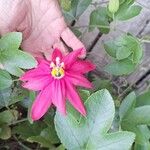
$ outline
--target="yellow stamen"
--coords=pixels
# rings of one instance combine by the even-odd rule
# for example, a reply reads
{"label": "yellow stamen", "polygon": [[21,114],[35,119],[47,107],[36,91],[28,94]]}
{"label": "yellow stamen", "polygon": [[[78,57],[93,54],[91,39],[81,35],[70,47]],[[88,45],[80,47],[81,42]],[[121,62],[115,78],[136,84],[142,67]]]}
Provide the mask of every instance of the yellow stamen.
{"label": "yellow stamen", "polygon": [[58,57],[56,57],[56,64],[53,63],[55,62],[51,62],[50,67],[51,68],[52,68],[51,74],[54,78],[59,79],[63,77],[65,73],[64,68],[64,63],[62,63],[64,62],[60,63],[60,58]]}
{"label": "yellow stamen", "polygon": [[54,78],[58,78],[59,79],[63,77],[64,76],[64,72],[63,68],[59,67],[60,68],[54,67],[51,72],[51,74]]}

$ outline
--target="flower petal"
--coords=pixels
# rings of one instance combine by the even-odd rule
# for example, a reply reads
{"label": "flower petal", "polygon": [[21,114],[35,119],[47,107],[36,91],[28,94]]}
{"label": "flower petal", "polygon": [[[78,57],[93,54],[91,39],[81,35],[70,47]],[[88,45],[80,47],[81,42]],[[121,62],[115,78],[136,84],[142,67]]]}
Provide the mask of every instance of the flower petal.
{"label": "flower petal", "polygon": [[35,78],[37,78],[47,75],[51,74],[48,72],[43,72],[41,69],[37,68],[35,69],[33,69],[28,71],[24,74],[21,76],[19,80],[24,81],[31,80]]}
{"label": "flower petal", "polygon": [[76,85],[88,88],[92,88],[92,83],[89,82],[83,75],[75,73],[76,72],[65,72],[65,80],[67,80],[73,84]]}
{"label": "flower petal", "polygon": [[65,90],[66,90],[65,83],[63,79],[59,80],[56,79],[53,83],[52,81],[52,85],[50,86],[52,86],[51,90],[52,98],[52,103],[57,107],[58,111],[62,113],[64,115],[66,115],[66,101],[65,97],[66,99]]}
{"label": "flower petal", "polygon": [[67,69],[69,69],[72,64],[76,61],[79,55],[81,55],[81,54],[83,50],[82,47],[81,49],[75,50],[70,53],[63,58],[63,62],[64,62],[66,70]]}
{"label": "flower petal", "polygon": [[73,87],[69,82],[68,80],[66,83],[67,91],[66,89],[67,93],[66,92],[67,96],[67,97],[70,102],[74,107],[74,108],[80,112],[83,116],[86,116],[86,111],[84,106],[75,88],[74,89],[74,85]]}
{"label": "flower petal", "polygon": [[49,91],[51,87],[50,85],[48,86],[44,89],[44,90],[40,92],[33,104],[31,110],[31,117],[33,120],[37,120],[41,118],[47,111],[51,104],[51,93]]}
{"label": "flower petal", "polygon": [[70,71],[77,72],[83,74],[84,73],[88,73],[90,71],[94,70],[96,67],[93,63],[87,60],[83,61],[84,60],[77,60],[77,61],[73,63],[73,64],[69,70]]}
{"label": "flower petal", "polygon": [[37,57],[36,59],[38,63],[39,64],[43,63],[49,65],[50,63],[50,62],[42,58]]}
{"label": "flower petal", "polygon": [[46,60],[39,58],[37,59],[38,63],[38,69],[40,69],[44,72],[49,72],[50,70],[50,62]]}
{"label": "flower petal", "polygon": [[31,90],[37,91],[42,90],[49,84],[53,81],[53,78],[49,75],[45,76],[41,76],[38,78],[33,78],[33,79],[28,81],[22,85],[23,87],[28,89]]}
{"label": "flower petal", "polygon": [[52,61],[55,62],[57,56],[58,57],[59,57],[61,61],[62,57],[62,53],[59,49],[55,48],[52,54]]}

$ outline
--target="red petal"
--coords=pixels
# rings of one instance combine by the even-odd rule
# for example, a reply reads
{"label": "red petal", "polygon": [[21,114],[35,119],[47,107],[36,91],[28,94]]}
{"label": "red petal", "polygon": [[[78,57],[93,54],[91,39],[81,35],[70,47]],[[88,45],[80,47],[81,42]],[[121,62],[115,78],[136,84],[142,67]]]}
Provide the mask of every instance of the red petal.
{"label": "red petal", "polygon": [[63,62],[64,62],[66,70],[67,69],[69,69],[72,64],[76,61],[79,55],[81,55],[81,54],[83,50],[84,49],[77,49],[79,50],[75,50],[70,53],[63,58]]}
{"label": "red petal", "polygon": [[36,68],[43,70],[45,73],[45,71],[49,71],[50,69],[50,61],[48,61],[44,59],[40,58],[36,58],[36,59],[38,62],[38,67]]}
{"label": "red petal", "polygon": [[71,67],[69,70],[75,72],[82,73],[80,74],[87,73],[88,73],[88,72],[93,70],[97,67],[91,62],[86,60],[86,61],[81,60],[77,60]]}
{"label": "red petal", "polygon": [[59,49],[55,48],[52,54],[52,61],[55,62],[57,56],[58,57],[59,57],[61,61],[62,59],[62,53]]}
{"label": "red petal", "polygon": [[39,77],[34,78],[31,80],[30,80],[22,85],[23,87],[28,89],[31,90],[37,91],[42,90],[49,84],[53,81],[53,78],[48,75],[49,76],[42,76],[38,78]]}
{"label": "red petal", "polygon": [[50,85],[48,86],[44,89],[44,90],[40,92],[33,104],[31,110],[31,117],[33,120],[37,120],[41,118],[47,111],[51,104],[51,93],[49,91],[51,87]]}
{"label": "red petal", "polygon": [[66,115],[66,101],[65,97],[66,99],[65,90],[66,90],[65,83],[63,79],[59,80],[56,79],[52,84],[51,92],[52,94],[52,100],[53,104],[57,107],[58,111],[64,115]]}
{"label": "red petal", "polygon": [[50,75],[50,73],[49,72],[45,72],[42,70],[38,68],[34,69],[28,71],[23,75],[20,77],[20,80],[23,81],[31,80],[35,78],[38,78],[43,76]]}
{"label": "red petal", "polygon": [[49,65],[50,63],[50,62],[42,58],[36,58],[36,60],[38,61],[38,65],[39,64],[43,63]]}
{"label": "red petal", "polygon": [[67,91],[66,95],[67,93],[67,97],[70,102],[74,107],[76,109],[84,116],[86,116],[86,111],[84,106],[75,88],[68,82],[66,82]]}
{"label": "red petal", "polygon": [[74,72],[66,72],[65,75],[65,80],[70,80],[68,81],[75,85],[82,86],[88,88],[92,88],[92,83],[89,82],[85,77],[80,74],[78,74]]}

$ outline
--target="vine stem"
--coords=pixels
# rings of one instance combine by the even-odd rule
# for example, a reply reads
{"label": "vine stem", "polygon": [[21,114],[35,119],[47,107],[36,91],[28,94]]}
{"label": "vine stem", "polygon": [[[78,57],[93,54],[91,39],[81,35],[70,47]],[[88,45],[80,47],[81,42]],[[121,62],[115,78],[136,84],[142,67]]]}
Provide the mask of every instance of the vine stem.
{"label": "vine stem", "polygon": [[19,79],[13,79],[15,80],[11,80],[14,82],[19,81]]}
{"label": "vine stem", "polygon": [[14,119],[16,118],[15,114],[13,113],[9,107],[10,106],[6,106],[7,110],[11,113]]}
{"label": "vine stem", "polygon": [[16,141],[17,141],[20,146],[26,150],[32,150],[32,149],[23,144],[20,140],[19,142],[19,140],[15,135],[13,136]]}
{"label": "vine stem", "polygon": [[24,122],[28,120],[28,118],[23,118],[25,119],[18,120],[7,125],[15,125],[19,123]]}
{"label": "vine stem", "polygon": [[76,26],[72,28],[85,28],[94,27],[97,28],[95,27],[100,28],[106,28],[110,29],[110,26],[107,26],[103,25],[105,26],[101,25],[85,25],[81,26]]}
{"label": "vine stem", "polygon": [[94,6],[97,7],[101,5],[106,4],[110,1],[105,1],[101,2],[96,2],[89,4]]}
{"label": "vine stem", "polygon": [[125,96],[127,93],[128,91],[129,93],[129,90],[135,85],[133,84],[129,85],[117,98],[117,99],[121,99],[120,98]]}
{"label": "vine stem", "polygon": [[141,40],[141,42],[146,43],[150,43],[150,40],[143,40],[145,39]]}

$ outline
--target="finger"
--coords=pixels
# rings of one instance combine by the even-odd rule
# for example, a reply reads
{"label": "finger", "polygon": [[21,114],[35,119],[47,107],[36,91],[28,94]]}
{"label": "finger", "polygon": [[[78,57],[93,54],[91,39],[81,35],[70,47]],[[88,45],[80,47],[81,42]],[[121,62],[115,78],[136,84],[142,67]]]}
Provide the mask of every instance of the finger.
{"label": "finger", "polygon": [[61,50],[64,55],[67,55],[68,54],[68,50],[67,49],[64,45],[62,41],[57,41],[59,42],[55,42],[52,47],[53,48],[50,48],[44,51],[44,55],[46,59],[50,61],[51,59],[52,53],[55,48],[57,48]]}
{"label": "finger", "polygon": [[61,36],[65,43],[74,50],[76,50],[82,48],[83,48],[83,51],[80,57],[83,58],[86,56],[86,50],[83,44],[74,34],[68,27],[62,32]]}
{"label": "finger", "polygon": [[43,56],[41,52],[37,52],[25,51],[30,54],[34,57],[37,58],[35,57],[39,58],[43,58]]}
{"label": "finger", "polygon": [[44,55],[46,59],[50,61],[51,59],[52,53],[55,48],[57,48],[61,50],[64,55],[67,55],[68,54],[68,50],[67,49],[64,45],[62,41],[58,41],[60,42],[57,42],[53,44],[53,48],[52,48],[48,50],[44,51]]}
{"label": "finger", "polygon": [[60,49],[63,54],[66,55],[68,54],[68,50],[67,49],[63,43],[62,41],[58,41],[60,42],[56,42],[53,46],[53,49],[57,48]]}
{"label": "finger", "polygon": [[44,55],[46,59],[50,61],[51,59],[52,54],[53,50],[51,47],[49,50],[48,48],[45,52],[44,50]]}

